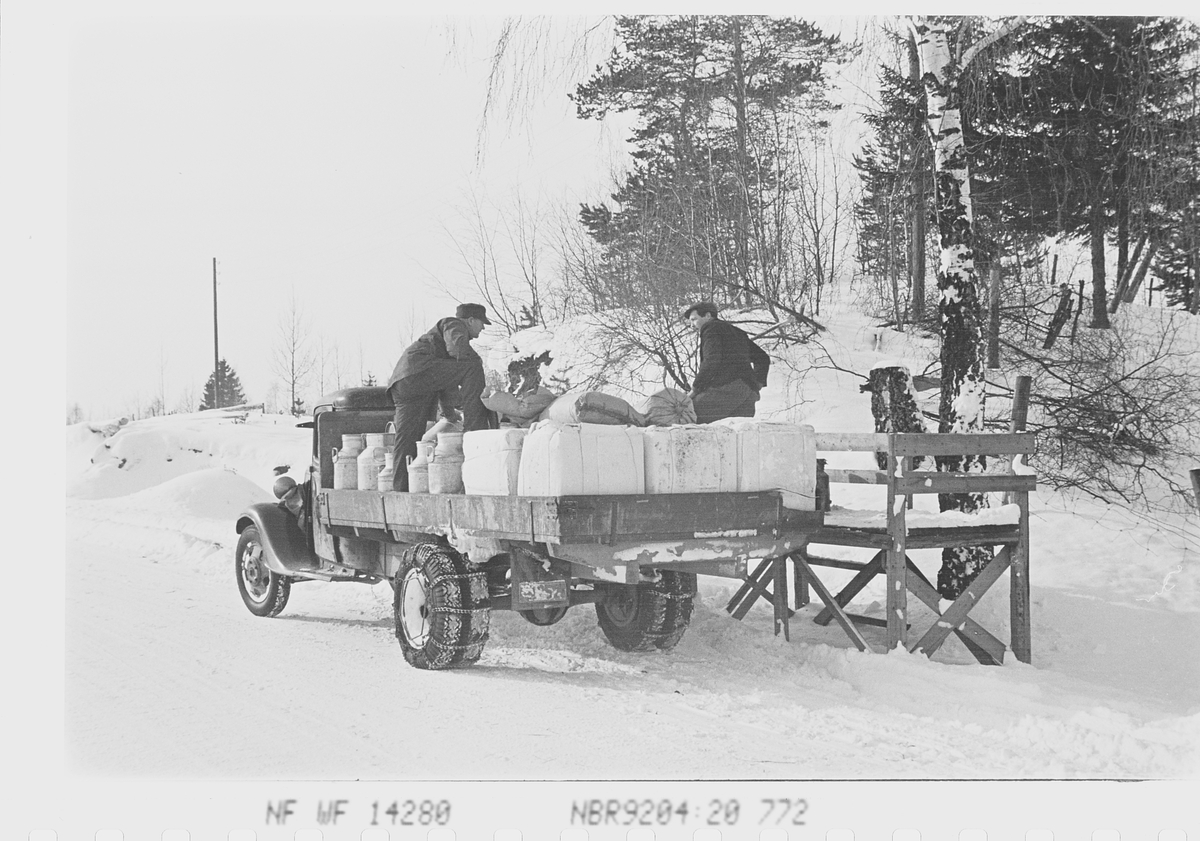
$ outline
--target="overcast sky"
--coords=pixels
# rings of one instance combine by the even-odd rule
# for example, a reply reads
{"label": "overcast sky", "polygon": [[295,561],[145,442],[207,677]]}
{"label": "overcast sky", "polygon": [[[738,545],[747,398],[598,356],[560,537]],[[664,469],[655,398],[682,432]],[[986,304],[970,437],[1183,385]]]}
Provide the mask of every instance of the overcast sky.
{"label": "overcast sky", "polygon": [[[572,72],[544,83],[530,109],[492,111],[487,142],[479,144],[489,61],[500,19],[467,15],[423,18],[388,15],[394,3],[357,0],[340,3],[206,0],[36,3],[6,3],[3,85],[8,169],[27,179],[28,200],[10,203],[12,243],[26,249],[39,276],[63,274],[62,298],[52,297],[50,331],[65,330],[65,340],[46,352],[65,354],[65,400],[95,420],[143,408],[162,395],[169,410],[198,399],[213,364],[213,257],[217,260],[220,352],[237,371],[250,401],[262,401],[279,378],[274,372],[280,321],[294,298],[313,347],[323,346],[330,369],[335,351],[345,382],[369,373],[385,380],[406,341],[473,294],[459,244],[469,244],[472,202],[504,209],[520,194],[526,204],[569,207],[607,197],[614,169],[625,165],[627,123],[578,121],[566,94],[606,55],[608,23],[601,23],[585,58],[566,63]],[[848,36],[865,26],[881,39],[876,25],[845,17],[822,25]],[[23,109],[37,120],[37,132],[15,133]],[[44,171],[23,170],[23,162],[50,149]],[[578,34],[579,28],[561,19],[550,40]],[[49,223],[50,238],[23,237],[36,224]]]}
{"label": "overcast sky", "polygon": [[76,17],[70,29],[68,88],[67,400],[94,418],[128,412],[164,393],[170,409],[186,394],[198,399],[213,362],[212,259],[217,258],[220,354],[236,369],[250,400],[262,401],[275,380],[271,357],[279,345],[279,319],[295,301],[330,360],[335,347],[345,375],[386,377],[409,336],[452,310],[454,298],[471,299],[470,281],[453,237],[466,244],[472,194],[485,204],[504,206],[519,191],[528,202],[579,201],[603,196],[620,142],[608,128],[576,119],[567,97],[569,79],[546,91],[538,108],[510,121],[503,108],[492,114],[481,160],[478,138],[497,19],[295,15],[227,16],[194,14]]}

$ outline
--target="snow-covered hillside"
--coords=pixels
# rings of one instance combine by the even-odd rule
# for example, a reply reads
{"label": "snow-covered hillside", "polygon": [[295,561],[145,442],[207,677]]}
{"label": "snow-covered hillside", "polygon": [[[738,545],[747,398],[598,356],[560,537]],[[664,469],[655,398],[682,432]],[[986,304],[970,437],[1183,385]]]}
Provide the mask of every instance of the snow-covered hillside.
{"label": "snow-covered hillside", "polygon": [[[722,609],[737,582],[703,576],[694,621],[680,645],[669,653],[630,655],[607,646],[589,606],[576,607],[559,625],[541,629],[508,612],[493,615],[491,638],[478,666],[448,673],[409,669],[393,636],[389,586],[297,583],[287,608],[276,620],[253,617],[239,599],[233,576],[234,520],[246,503],[266,499],[278,465],[299,477],[310,458],[310,437],[288,417],[251,414],[243,420],[189,414],[130,423],[109,435],[82,425],[67,428],[66,739],[69,769],[88,774],[298,778],[686,778],[1181,777],[1200,772],[1200,561],[1195,520],[1151,520],[1128,510],[1039,491],[1032,510],[1033,665],[979,666],[953,639],[935,656],[857,653],[838,627],[813,625],[814,605],[792,620],[792,642],[773,636],[770,611],[760,604],[740,623]],[[872,417],[856,376],[883,358],[899,358],[922,370],[931,351],[928,343],[872,327],[864,317],[840,313],[828,316],[827,357],[800,351],[774,365],[759,416],[811,423],[820,431],[868,431]],[[1007,640],[1007,579],[994,587],[972,616]],[[855,509],[880,505],[879,488],[834,486],[835,503]],[[864,613],[882,614],[881,578],[854,602]],[[585,728],[593,735],[582,750],[563,750],[564,738]],[[914,559],[930,574],[937,573],[938,553],[918,552]],[[913,623],[924,625],[932,615],[914,609]]]}

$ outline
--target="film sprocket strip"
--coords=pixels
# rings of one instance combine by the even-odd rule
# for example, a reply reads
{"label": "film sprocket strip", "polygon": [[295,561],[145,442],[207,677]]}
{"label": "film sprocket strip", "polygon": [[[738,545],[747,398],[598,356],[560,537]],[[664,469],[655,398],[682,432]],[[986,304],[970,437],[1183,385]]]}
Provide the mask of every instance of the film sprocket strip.
{"label": "film sprocket strip", "polygon": [[745,839],[764,841],[1165,841],[1200,841],[1194,782],[1055,781],[685,782],[368,782],[187,783],[71,780],[22,800],[0,822],[4,838],[34,841],[423,841],[611,841],[725,841]]}

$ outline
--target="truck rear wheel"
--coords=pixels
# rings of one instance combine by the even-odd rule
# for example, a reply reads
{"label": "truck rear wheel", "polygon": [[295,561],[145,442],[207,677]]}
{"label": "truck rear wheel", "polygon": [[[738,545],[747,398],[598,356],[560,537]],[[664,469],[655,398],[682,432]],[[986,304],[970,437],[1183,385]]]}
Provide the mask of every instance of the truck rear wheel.
{"label": "truck rear wheel", "polygon": [[257,526],[247,526],[240,535],[235,555],[235,574],[239,591],[245,605],[254,614],[261,617],[274,617],[284,610],[290,595],[290,579],[270,570],[264,558],[261,537]]}
{"label": "truck rear wheel", "polygon": [[697,591],[695,574],[661,571],[658,580],[612,590],[606,599],[596,604],[599,625],[609,642],[617,649],[627,651],[669,650],[678,644],[690,622],[694,597]]}
{"label": "truck rear wheel", "polygon": [[489,597],[486,575],[480,571],[472,571],[463,557],[452,548],[432,543],[422,543],[407,551],[396,577],[394,603],[396,635],[407,662],[416,668],[434,670],[468,665],[478,660],[487,641],[490,623]]}
{"label": "truck rear wheel", "polygon": [[517,611],[522,617],[532,624],[541,627],[545,627],[553,625],[560,621],[567,614],[568,607],[557,607],[537,608]]}

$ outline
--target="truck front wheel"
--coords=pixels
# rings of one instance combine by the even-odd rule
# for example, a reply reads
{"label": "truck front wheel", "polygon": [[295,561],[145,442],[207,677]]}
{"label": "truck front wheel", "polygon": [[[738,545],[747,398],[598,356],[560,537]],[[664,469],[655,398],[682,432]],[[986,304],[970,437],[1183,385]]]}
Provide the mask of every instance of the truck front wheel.
{"label": "truck front wheel", "polygon": [[599,624],[608,641],[617,649],[627,651],[669,650],[678,644],[690,622],[694,597],[697,591],[695,574],[661,571],[658,580],[612,590],[606,599],[596,603]]}
{"label": "truck front wheel", "polygon": [[257,526],[247,526],[240,535],[235,555],[235,574],[239,591],[245,605],[254,614],[261,617],[274,617],[284,610],[290,595],[290,579],[270,570],[263,556],[262,540]]}
{"label": "truck front wheel", "polygon": [[396,634],[406,661],[416,668],[434,670],[468,665],[478,660],[487,641],[490,623],[489,597],[486,574],[471,570],[460,554],[451,548],[432,543],[422,543],[406,552],[394,585],[394,611]]}

